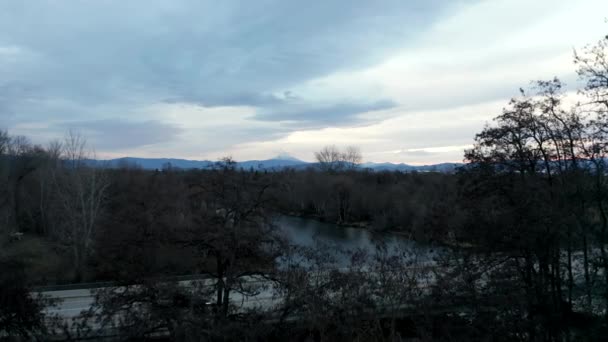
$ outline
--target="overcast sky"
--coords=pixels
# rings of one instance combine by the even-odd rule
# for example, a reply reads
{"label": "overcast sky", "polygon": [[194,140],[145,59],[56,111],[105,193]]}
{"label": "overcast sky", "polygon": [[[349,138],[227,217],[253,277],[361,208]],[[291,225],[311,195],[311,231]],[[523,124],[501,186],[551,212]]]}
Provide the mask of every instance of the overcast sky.
{"label": "overcast sky", "polygon": [[269,158],[286,153],[304,160],[312,160],[314,151],[327,144],[360,146],[367,161],[421,164],[462,160],[462,150],[471,144],[474,136],[529,80],[560,77],[574,89],[577,81],[572,64],[572,50],[596,41],[608,33],[608,1],[602,0],[415,0],[335,0],[313,1],[264,0],[220,1],[182,0],[72,0],[0,0],[0,127],[42,144],[64,135],[70,128],[86,136],[100,159],[124,156],[212,159],[230,155],[239,160]]}

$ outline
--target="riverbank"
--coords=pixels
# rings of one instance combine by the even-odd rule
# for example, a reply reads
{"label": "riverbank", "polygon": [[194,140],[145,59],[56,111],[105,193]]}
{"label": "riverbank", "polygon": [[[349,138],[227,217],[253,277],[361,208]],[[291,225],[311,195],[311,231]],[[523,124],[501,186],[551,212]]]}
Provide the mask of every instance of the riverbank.
{"label": "riverbank", "polygon": [[355,228],[368,229],[372,229],[372,221],[346,222],[342,222],[326,220],[323,216],[310,214],[304,214],[299,212],[295,212],[291,211],[292,212],[276,213],[279,215],[291,217],[296,217],[304,219],[314,220],[323,223],[331,224],[342,227]]}
{"label": "riverbank", "polygon": [[413,232],[402,227],[397,227],[386,229],[376,229],[372,221],[340,222],[328,220],[324,217],[319,215],[306,214],[295,212],[288,212],[286,213],[276,213],[281,216],[294,217],[306,220],[312,220],[320,223],[333,225],[337,227],[344,228],[364,229],[373,234],[384,234],[398,237],[415,242],[446,247],[459,248],[469,248],[473,246],[470,243],[454,241],[447,237],[443,239],[431,238],[417,238]]}

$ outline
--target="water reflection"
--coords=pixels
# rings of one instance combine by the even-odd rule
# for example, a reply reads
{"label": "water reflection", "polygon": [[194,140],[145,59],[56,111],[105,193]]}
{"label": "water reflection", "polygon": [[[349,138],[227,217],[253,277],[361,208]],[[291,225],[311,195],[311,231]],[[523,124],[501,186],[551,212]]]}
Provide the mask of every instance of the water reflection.
{"label": "water reflection", "polygon": [[382,243],[386,246],[387,250],[396,253],[410,253],[419,257],[424,256],[424,259],[431,258],[433,251],[432,247],[419,244],[415,242],[393,234],[383,233],[373,233],[366,229],[339,226],[334,224],[321,222],[314,220],[296,217],[282,216],[276,218],[276,223],[284,233],[286,238],[294,245],[304,247],[314,247],[320,245],[335,249],[337,257],[344,263],[351,257],[337,253],[337,250],[347,251],[362,250],[371,255],[375,252],[377,244]]}

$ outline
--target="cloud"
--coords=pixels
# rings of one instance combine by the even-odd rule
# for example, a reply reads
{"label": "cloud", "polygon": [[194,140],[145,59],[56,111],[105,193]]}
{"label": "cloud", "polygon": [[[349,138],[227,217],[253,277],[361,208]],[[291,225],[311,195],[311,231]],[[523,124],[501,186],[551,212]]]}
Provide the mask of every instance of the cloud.
{"label": "cloud", "polygon": [[233,155],[238,159],[242,159],[246,156],[262,157],[261,152],[272,155],[278,147],[296,157],[303,160],[313,160],[313,153],[326,145],[348,146],[352,145],[359,146],[362,150],[365,161],[382,162],[403,162],[417,164],[427,164],[437,162],[458,162],[463,160],[463,150],[471,144],[476,133],[500,111],[505,102],[501,101],[492,101],[483,103],[447,109],[408,112],[398,108],[392,109],[391,117],[379,122],[358,126],[329,128],[297,131],[280,138],[244,143],[236,146]]}
{"label": "cloud", "polygon": [[[532,4],[524,0],[498,0],[489,2],[481,2],[465,7],[420,33],[416,44],[406,46],[392,53],[382,62],[369,67],[352,70],[340,70],[300,84],[292,91],[319,98],[344,93],[357,97],[390,98],[408,111],[445,109],[508,98],[517,92],[518,87],[527,85],[530,80],[552,78],[557,75],[573,89],[579,85],[572,61],[572,50],[602,37],[605,27],[602,13],[608,10],[608,3],[597,0],[573,2],[536,1]],[[589,8],[593,8],[598,14],[589,14]]]}
{"label": "cloud", "polygon": [[165,99],[162,102],[173,104],[178,103],[182,103],[199,105],[205,107],[239,106],[270,106],[284,103],[284,100],[272,94],[261,94],[250,92],[244,93],[236,93],[213,96],[199,96],[193,95],[189,96],[185,94],[179,97]]}
{"label": "cloud", "polygon": [[[426,2],[393,0],[374,2],[345,0],[305,3],[276,0],[218,2],[191,0],[170,1],[148,0],[91,2],[80,0],[65,3],[43,0],[34,4],[17,1],[0,2],[0,121],[11,130],[32,136],[34,142],[62,135],[57,128],[88,122],[98,122],[99,126],[84,125],[100,150],[120,149],[130,153],[147,152],[142,148],[124,150],[127,146],[146,145],[164,131],[148,121],[169,122],[182,128],[182,136],[189,137],[166,152],[175,155],[213,149],[228,150],[242,142],[274,137],[279,138],[301,128],[321,128],[337,125],[345,126],[369,121],[361,118],[361,113],[393,107],[395,102],[386,97],[359,96],[354,100],[346,94],[334,93],[323,99],[295,93],[291,89],[306,81],[339,71],[357,70],[382,62],[389,53],[414,41],[418,34],[457,8],[474,1],[431,0]],[[206,108],[254,107],[248,120],[239,120],[241,126],[231,125],[208,127],[203,122],[217,120],[206,111],[189,122],[173,121],[164,114],[145,110],[159,103],[200,106]],[[129,127],[147,127],[157,130],[147,135],[143,131],[131,136],[121,123]],[[32,129],[31,122],[47,122],[48,129]],[[201,134],[192,130],[200,125],[210,130]],[[115,138],[110,141],[100,137],[107,134]],[[176,136],[170,127],[166,137]],[[136,143],[134,136],[142,137],[142,144]]]}
{"label": "cloud", "polygon": [[457,151],[460,152],[466,149],[468,149],[472,147],[472,145],[468,144],[470,145],[460,145],[428,147],[422,148],[409,149],[406,151],[401,151],[403,152],[407,152],[411,153],[415,152],[436,153],[441,153]]}
{"label": "cloud", "polygon": [[58,128],[64,131],[72,130],[86,137],[88,141],[95,149],[108,150],[121,150],[150,145],[165,143],[175,141],[184,130],[174,125],[155,121],[133,122],[120,119],[109,119],[107,120],[97,120],[73,122],[62,124]]}
{"label": "cloud", "polygon": [[363,121],[361,114],[371,112],[394,108],[398,105],[394,101],[388,100],[381,100],[370,103],[358,103],[355,101],[331,104],[327,104],[311,105],[306,103],[294,104],[292,103],[265,110],[253,116],[253,119],[267,121],[285,121],[300,128],[315,128],[333,126],[341,126],[357,124]]}
{"label": "cloud", "polygon": [[76,1],[68,3],[41,1],[34,5],[23,2],[3,2],[0,6],[0,46],[8,46],[1,51],[31,51],[32,58],[15,66],[14,70],[6,74],[7,78],[39,85],[37,95],[48,97],[67,97],[77,102],[98,103],[109,101],[159,101],[165,99],[183,101],[191,100],[206,106],[247,105],[272,102],[272,92],[286,90],[294,84],[335,71],[362,67],[381,61],[386,53],[434,22],[443,13],[453,6],[453,1],[439,0],[423,2],[386,0],[379,4],[366,1],[341,1],[304,3],[275,0],[218,2],[186,0],[170,2],[156,0],[124,1],[113,0],[100,2]]}
{"label": "cloud", "polygon": [[[278,0],[240,1],[163,0],[41,1],[1,1],[0,9],[0,125],[39,142],[63,135],[63,129],[76,125],[91,135],[98,151],[106,154],[206,158],[230,154],[241,159],[269,157],[284,147],[306,160],[318,145],[328,143],[356,143],[373,158],[386,158],[381,152],[467,145],[486,119],[496,114],[509,97],[531,79],[561,76],[574,85],[571,48],[600,37],[605,30],[603,19],[608,3],[601,0],[584,0],[567,2],[514,0],[479,1],[351,0],[293,2]],[[461,158],[456,152],[429,153],[425,156],[414,156],[410,155],[391,154],[392,161],[422,158],[439,160]]]}

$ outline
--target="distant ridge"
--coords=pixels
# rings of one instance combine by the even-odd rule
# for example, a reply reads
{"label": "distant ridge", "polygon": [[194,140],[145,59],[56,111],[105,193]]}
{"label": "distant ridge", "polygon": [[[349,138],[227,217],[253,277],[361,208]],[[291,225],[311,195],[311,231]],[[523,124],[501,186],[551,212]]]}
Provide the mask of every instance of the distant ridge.
{"label": "distant ridge", "polygon": [[171,158],[147,158],[126,157],[107,160],[89,160],[88,163],[94,166],[110,168],[133,167],[137,167],[145,169],[161,169],[169,167],[187,169],[203,169],[208,168],[213,165],[213,162],[205,160],[201,161]]}
{"label": "distant ridge", "polygon": [[[213,167],[215,162],[207,160],[193,160],[170,158],[147,158],[125,157],[116,159],[102,160],[88,160],[87,163],[92,166],[110,168],[137,167],[149,170],[172,168],[181,169],[207,169]],[[318,163],[306,162],[290,156],[282,154],[275,158],[264,160],[250,160],[236,163],[237,168],[248,170],[255,170],[278,171],[289,168],[295,169],[318,168]],[[410,165],[402,163],[397,164],[391,163],[373,163],[369,162],[360,164],[360,169],[367,169],[375,171],[424,172],[432,172],[451,173],[464,164],[461,163],[446,163],[418,166]]]}
{"label": "distant ridge", "polygon": [[459,163],[443,163],[427,165],[418,166],[401,163],[400,164],[386,163],[362,163],[361,167],[370,169],[378,171],[393,171],[410,172],[414,171],[421,172],[435,172],[450,173],[456,171],[456,169],[464,165],[465,164]]}

